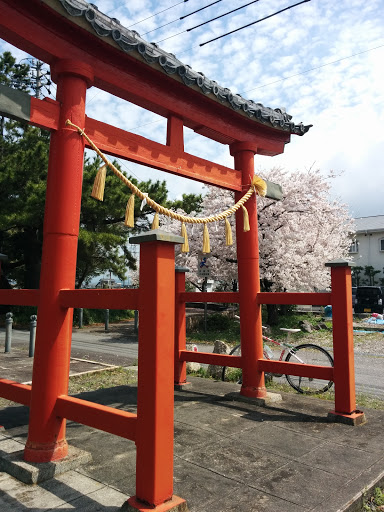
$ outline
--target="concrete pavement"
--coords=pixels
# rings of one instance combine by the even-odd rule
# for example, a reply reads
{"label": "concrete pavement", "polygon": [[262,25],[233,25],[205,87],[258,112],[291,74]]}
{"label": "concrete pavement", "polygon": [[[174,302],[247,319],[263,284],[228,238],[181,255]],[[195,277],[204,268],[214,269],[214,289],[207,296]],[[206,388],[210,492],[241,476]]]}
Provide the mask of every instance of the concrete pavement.
{"label": "concrete pavement", "polygon": [[[217,382],[206,379],[191,378],[192,389],[175,392],[175,449],[174,492],[187,500],[190,512],[305,512],[335,512],[359,510],[363,490],[384,482],[384,446],[383,439],[384,411],[365,410],[369,423],[359,427],[328,423],[327,414],[333,403],[294,394],[284,394],[282,402],[263,407],[230,398],[228,394],[239,389],[237,384]],[[70,445],[88,451],[92,456],[92,461],[78,469],[70,471],[38,485],[29,486],[18,481],[4,472],[0,472],[0,511],[14,512],[65,510],[115,512],[135,490],[135,446],[133,442],[72,422],[68,422],[67,437]],[[0,424],[6,428],[0,435],[0,454],[17,452],[23,449],[27,436],[28,408],[17,405],[0,409]],[[134,412],[136,405],[136,386],[121,386],[77,395],[84,399]],[[9,378],[11,359],[6,354],[0,354],[1,377]],[[20,365],[20,359],[14,363]]]}

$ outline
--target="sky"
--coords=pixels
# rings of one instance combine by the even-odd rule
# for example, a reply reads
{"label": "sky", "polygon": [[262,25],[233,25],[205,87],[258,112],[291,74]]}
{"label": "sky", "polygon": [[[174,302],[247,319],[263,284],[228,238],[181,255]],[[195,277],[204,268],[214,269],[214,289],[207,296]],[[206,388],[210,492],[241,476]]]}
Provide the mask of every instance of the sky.
{"label": "sky", "polygon": [[[326,175],[331,172],[337,176],[332,179],[332,196],[345,203],[353,217],[384,215],[383,192],[384,106],[384,0],[312,0],[201,47],[201,43],[280,11],[301,0],[261,0],[254,2],[247,0],[159,0],[93,0],[101,12],[119,20],[122,25],[136,31],[149,42],[157,42],[161,48],[176,55],[180,60],[235,93],[271,108],[285,108],[295,123],[313,124],[311,130],[302,137],[293,135],[283,154],[275,157],[255,156],[255,168],[261,176],[263,169],[278,166],[293,171],[316,167]],[[162,118],[92,87],[88,92],[86,109],[87,115],[162,143],[166,136],[166,121]],[[203,187],[198,183],[121,160],[122,169],[141,179],[165,179],[172,198],[181,197],[182,193],[201,192]],[[233,168],[233,160],[227,146],[211,141],[185,128],[185,151]],[[0,52],[10,50],[19,60],[27,55],[0,39]],[[247,4],[251,5],[190,31],[185,30]],[[196,14],[190,13],[214,3]]]}

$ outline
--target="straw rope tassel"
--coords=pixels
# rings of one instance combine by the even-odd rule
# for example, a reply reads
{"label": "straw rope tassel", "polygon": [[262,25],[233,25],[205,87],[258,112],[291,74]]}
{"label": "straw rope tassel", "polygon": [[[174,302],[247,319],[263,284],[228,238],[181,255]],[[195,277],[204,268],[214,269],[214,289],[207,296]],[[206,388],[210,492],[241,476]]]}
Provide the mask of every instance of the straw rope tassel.
{"label": "straw rope tassel", "polygon": [[248,212],[245,206],[243,205],[242,204],[243,216],[243,231],[246,232],[250,230],[249,217]]}
{"label": "straw rope tassel", "polygon": [[209,234],[206,222],[204,225],[203,238],[203,247],[202,252],[206,254],[206,253],[210,253],[210,245]]}
{"label": "straw rope tassel", "polygon": [[231,246],[233,245],[233,241],[232,232],[231,226],[229,221],[228,218],[225,218],[225,226],[226,242],[226,246]]}
{"label": "straw rope tassel", "polygon": [[252,185],[254,186],[256,191],[259,196],[264,197],[265,197],[267,190],[267,185],[265,181],[263,179],[256,175],[254,175],[252,181]]}
{"label": "straw rope tassel", "polygon": [[184,242],[181,247],[181,252],[184,253],[188,253],[189,251],[189,244],[187,232],[185,224],[184,225],[184,221],[181,226],[181,235],[184,239]]}
{"label": "straw rope tassel", "polygon": [[135,194],[132,194],[128,200],[125,215],[125,219],[124,224],[129,227],[134,227],[134,214],[135,198]]}
{"label": "straw rope tassel", "polygon": [[154,216],[152,224],[151,229],[154,230],[159,228],[159,217],[158,212],[155,212],[155,216]]}
{"label": "straw rope tassel", "polygon": [[98,171],[96,176],[91,194],[91,197],[103,202],[105,185],[107,166],[105,163]]}

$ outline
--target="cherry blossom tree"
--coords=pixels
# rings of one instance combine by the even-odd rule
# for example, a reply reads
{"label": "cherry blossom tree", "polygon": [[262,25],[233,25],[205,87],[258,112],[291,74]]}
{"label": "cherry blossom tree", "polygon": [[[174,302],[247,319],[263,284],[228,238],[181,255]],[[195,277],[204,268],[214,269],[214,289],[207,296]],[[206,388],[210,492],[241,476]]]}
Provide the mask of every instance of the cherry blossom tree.
{"label": "cherry blossom tree", "polygon": [[284,199],[279,202],[268,200],[259,200],[259,234],[261,269],[261,277],[265,287],[274,291],[286,289],[290,291],[308,291],[327,288],[330,283],[330,274],[323,264],[334,259],[348,257],[351,235],[354,230],[353,221],[346,205],[330,197],[331,180],[335,175],[324,176],[319,170],[313,169],[292,173],[279,169],[273,169],[263,174],[265,178],[283,185]]}
{"label": "cherry blossom tree", "polygon": [[[330,260],[347,257],[350,243],[350,236],[353,231],[353,221],[348,212],[346,205],[330,198],[330,182],[333,175],[324,176],[319,170],[309,170],[289,172],[280,168],[274,168],[256,172],[262,177],[282,186],[284,194],[283,201],[275,201],[261,197],[257,198],[258,208],[261,285],[264,291],[310,291],[327,288],[330,283],[329,270],[323,265]],[[221,285],[221,289],[231,289],[237,278],[236,241],[234,216],[228,219],[232,226],[234,246],[225,247],[225,221],[209,224],[209,229],[211,250],[209,261],[211,268],[211,276]],[[198,224],[187,226],[190,249],[188,254],[180,253],[180,247],[176,249],[176,264],[190,268],[186,281],[201,286],[202,278],[197,275],[198,252],[202,250],[202,240],[203,226]],[[223,211],[234,204],[234,193],[210,186],[203,200],[201,216],[209,216]],[[180,233],[180,222],[164,219],[161,228],[176,233]]]}
{"label": "cherry blossom tree", "polygon": [[[231,225],[234,242],[232,246],[225,246],[226,237],[225,234],[225,221],[220,221],[208,224],[208,228],[210,239],[211,252],[207,255],[209,258],[209,265],[211,269],[211,278],[216,281],[216,286],[224,290],[232,290],[237,282],[237,264],[236,247],[235,224],[235,215],[228,218]],[[180,266],[186,267],[191,270],[186,274],[186,280],[196,288],[202,289],[204,278],[199,277],[197,272],[199,253],[201,253],[203,245],[203,224],[186,224],[190,251],[189,253],[181,253],[180,246],[176,246],[176,264]],[[202,212],[197,216],[205,217],[219,213],[233,206],[234,202],[234,194],[218,187],[208,186],[206,195],[204,196],[202,204]],[[162,225],[161,228],[174,233],[180,234],[180,222],[167,218]],[[181,209],[176,212],[185,215]],[[193,211],[190,216],[196,216]]]}

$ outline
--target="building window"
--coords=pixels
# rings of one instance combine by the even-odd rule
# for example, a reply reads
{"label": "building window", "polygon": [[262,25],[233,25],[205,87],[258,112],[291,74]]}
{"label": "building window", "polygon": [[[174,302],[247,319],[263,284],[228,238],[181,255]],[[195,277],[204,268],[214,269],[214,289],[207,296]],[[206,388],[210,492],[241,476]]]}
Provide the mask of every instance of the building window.
{"label": "building window", "polygon": [[384,252],[384,238],[383,238],[379,240],[379,250],[383,252]]}
{"label": "building window", "polygon": [[[354,253],[358,253],[358,241],[356,240],[350,244],[349,253],[353,254]],[[380,250],[383,250],[384,252],[384,240],[383,238],[381,241],[382,242],[382,246],[383,248]]]}

